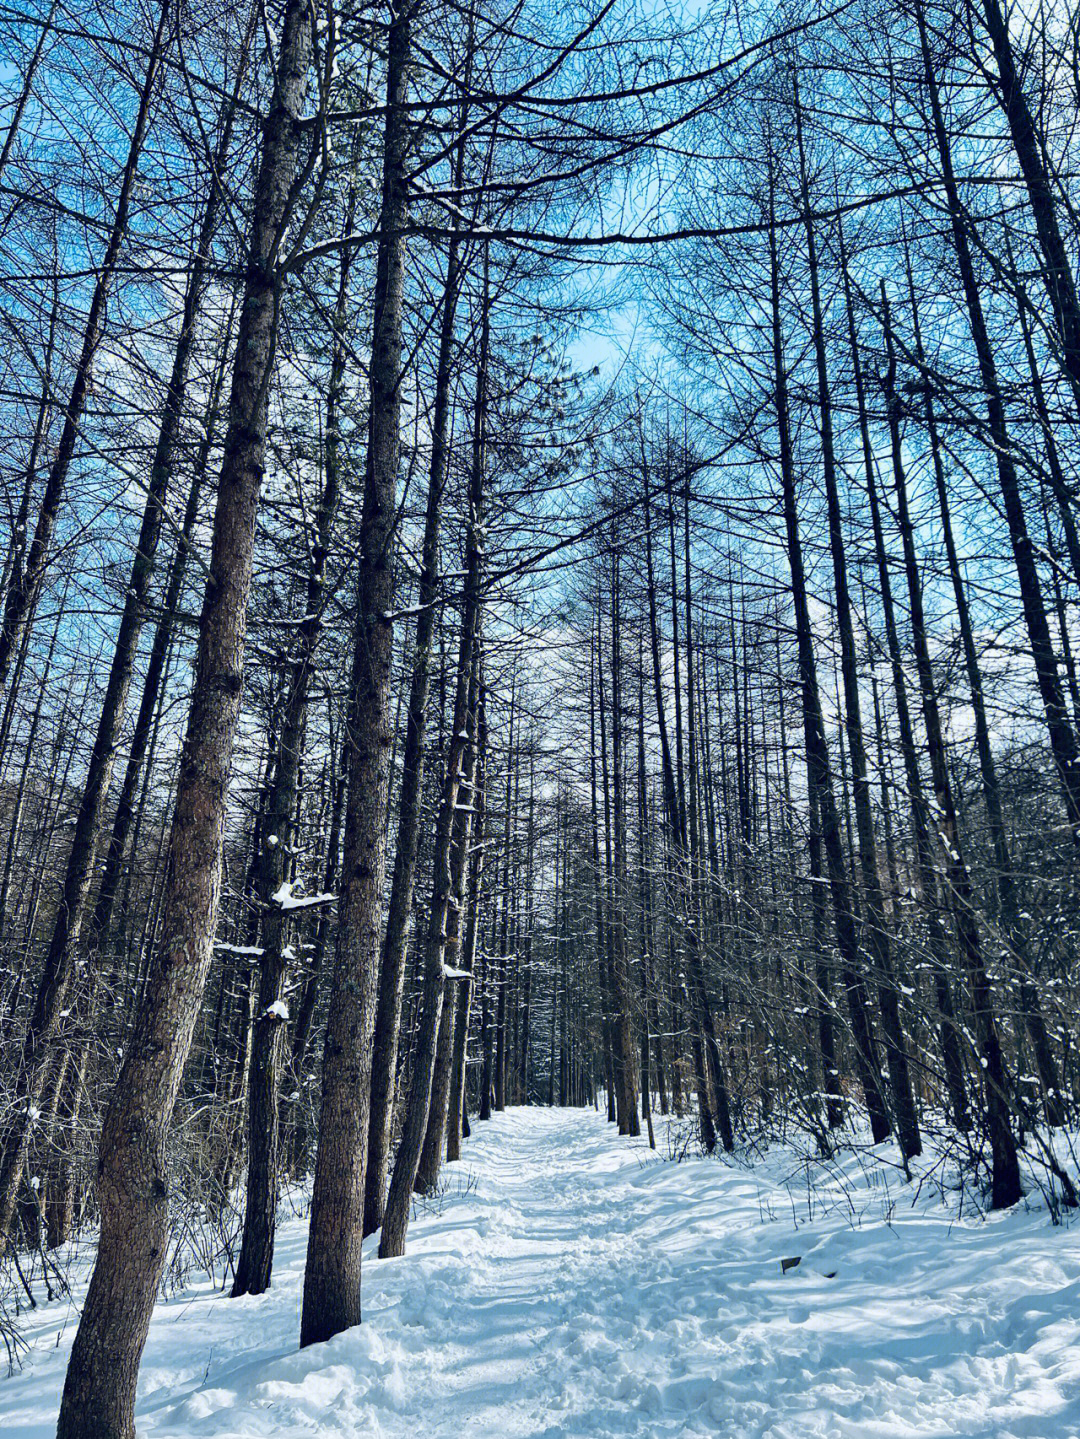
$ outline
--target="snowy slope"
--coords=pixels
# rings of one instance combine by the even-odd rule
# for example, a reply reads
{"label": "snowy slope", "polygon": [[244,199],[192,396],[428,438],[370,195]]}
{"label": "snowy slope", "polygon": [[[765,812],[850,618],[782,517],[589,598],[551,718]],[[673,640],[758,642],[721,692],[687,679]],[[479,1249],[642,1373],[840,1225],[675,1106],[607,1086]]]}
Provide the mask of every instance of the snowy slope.
{"label": "snowy slope", "polygon": [[[792,1152],[777,1150],[751,1166],[702,1159],[672,1165],[618,1136],[595,1113],[517,1109],[476,1127],[442,1210],[413,1223],[406,1257],[365,1267],[365,1324],[325,1345],[296,1353],[305,1236],[301,1220],[284,1225],[272,1292],[237,1301],[196,1288],[157,1309],[142,1373],[138,1413],[140,1436],[421,1436],[425,1439],[703,1435],[761,1439],[1076,1439],[1080,1434],[1080,1228],[1053,1228],[1044,1209],[960,1219],[927,1184],[918,1193],[854,1158],[818,1177],[809,1197]],[[41,1439],[52,1434],[75,1315],[65,1302],[30,1320],[34,1349],[22,1373],[0,1385],[2,1439]],[[799,1254],[801,1264],[782,1274],[780,1258]]]}

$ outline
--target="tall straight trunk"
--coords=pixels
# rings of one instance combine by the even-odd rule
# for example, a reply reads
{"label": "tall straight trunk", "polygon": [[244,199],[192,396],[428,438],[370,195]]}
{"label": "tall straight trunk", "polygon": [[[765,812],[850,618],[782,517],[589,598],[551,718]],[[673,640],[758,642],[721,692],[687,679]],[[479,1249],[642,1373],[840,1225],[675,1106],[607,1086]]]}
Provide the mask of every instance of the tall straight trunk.
{"label": "tall straight trunk", "polygon": [[611,590],[612,609],[611,632],[611,661],[612,829],[613,851],[612,876],[612,986],[616,1012],[613,1025],[617,1058],[617,1112],[619,1132],[633,1137],[639,1135],[637,1057],[633,1041],[627,944],[627,910],[629,899],[627,886],[624,753],[622,711],[620,580],[619,552],[613,543]]}
{"label": "tall straight trunk", "polygon": [[57,1439],[132,1439],[136,1379],[166,1252],[169,1186],[166,1148],[170,1124],[211,961],[219,897],[228,776],[242,692],[244,643],[258,501],[263,471],[268,388],[273,365],[278,307],[278,248],[291,205],[301,139],[299,121],[311,51],[310,10],[298,0],[291,0],[284,16],[273,97],[264,130],[230,400],[230,414],[215,515],[209,577],[200,622],[198,659],[171,834],[162,924],[128,1051],[103,1126],[98,1175],[101,1224],[97,1258],[68,1368]]}
{"label": "tall straight trunk", "polygon": [[[686,752],[688,788],[680,803],[686,840],[685,861],[684,928],[690,984],[699,1019],[707,1077],[715,1110],[718,1132],[723,1146],[729,1153],[734,1147],[734,1135],[731,1121],[727,1081],[721,1056],[712,1003],[706,985],[700,930],[703,912],[698,801],[698,762],[695,714],[694,655],[690,582],[689,474],[683,491],[684,511],[684,536],[686,715]],[[719,914],[716,930],[718,948],[723,951],[723,929]]]}
{"label": "tall straight trunk", "polygon": [[[680,914],[680,925],[692,987],[693,1018],[691,1028],[696,1085],[699,1099],[699,1121],[703,1146],[710,1153],[715,1147],[718,1129],[725,1149],[733,1150],[734,1144],[727,1094],[708,996],[705,988],[696,928],[685,912]],[[670,834],[670,854],[674,867],[685,866],[685,817],[680,807],[666,724],[652,554],[649,478],[643,449],[644,517],[646,545],[646,564],[653,685],[661,747],[661,769],[665,806]],[[686,902],[685,884],[680,885],[676,883],[683,893],[674,896],[675,906],[681,911]],[[703,1030],[709,1043],[707,1061],[701,1038]],[[706,1066],[707,1062],[713,1071],[712,1084]]]}
{"label": "tall straight trunk", "polygon": [[[470,689],[475,683],[474,657],[480,621],[483,549],[483,498],[486,458],[488,359],[490,336],[490,296],[485,253],[480,342],[477,369],[473,441],[466,525],[466,561],[453,716],[435,838],[432,893],[425,944],[420,1018],[413,1056],[412,1079],[401,1137],[383,1215],[379,1254],[383,1258],[403,1254],[410,1205],[427,1127],[438,1049],[438,1035],[448,977],[447,953],[456,959],[461,940],[461,909],[452,905],[464,872],[468,830],[458,806],[463,790],[471,796],[469,725]],[[448,1050],[452,1038],[447,1032],[443,1043]]]}
{"label": "tall straight trunk", "polygon": [[520,1039],[517,1055],[517,1101],[521,1104],[529,1103],[529,1078],[531,1054],[530,1034],[532,989],[535,879],[534,872],[536,844],[536,794],[534,753],[530,750],[528,825],[526,851],[526,903],[524,947],[521,969]]}
{"label": "tall straight trunk", "polygon": [[[437,1188],[450,1118],[450,1106],[458,1020],[463,996],[467,994],[469,965],[464,954],[468,933],[465,916],[472,823],[476,808],[475,782],[477,761],[476,707],[478,678],[474,653],[467,712],[467,744],[453,822],[453,834],[450,858],[450,890],[445,919],[444,958],[444,990],[425,1132],[414,1183],[416,1193],[432,1194]],[[448,967],[457,970],[456,976],[445,974]]]}
{"label": "tall straight trunk", "polygon": [[477,1109],[478,1118],[481,1122],[491,1118],[493,1094],[494,1040],[494,1021],[492,1011],[492,949],[490,944],[482,950],[479,981],[481,1008],[479,1030],[480,1062],[479,1089]]}
{"label": "tall straight trunk", "polygon": [[[649,868],[648,839],[648,791],[645,738],[644,663],[642,648],[642,631],[638,630],[637,756],[638,896],[640,920],[640,969],[642,1012],[643,1020],[640,1047],[642,1113],[646,1120],[650,1148],[656,1148],[652,1114],[653,1080],[651,1058],[652,1036],[656,1037],[659,1052],[659,1036],[655,1013],[651,979],[652,961],[652,898]],[[656,1079],[662,1114],[667,1111],[662,1064],[658,1063]]]}
{"label": "tall straight trunk", "polygon": [[[981,785],[995,863],[999,921],[1006,943],[1006,957],[1011,952],[1017,966],[1021,1008],[1042,1086],[1048,1123],[1055,1126],[1064,1124],[1063,1090],[1037,993],[1031,978],[1031,962],[1004,816],[971,617],[954,536],[942,452],[932,398],[927,397],[925,417],[930,440],[937,497],[948,568],[960,632],[965,667],[970,694]],[[915,295],[908,269],[917,355],[922,360],[922,346]],[[1037,371],[1032,372],[1038,385]]]}
{"label": "tall straight trunk", "polygon": [[561,775],[556,781],[554,854],[553,859],[552,933],[551,1004],[549,1022],[549,1066],[547,1103],[550,1108],[556,1104],[556,1058],[563,943],[562,908],[565,898],[563,883],[563,864],[565,815]]}
{"label": "tall straight trunk", "polygon": [[619,1115],[619,1097],[622,1085],[622,1055],[619,1039],[615,972],[616,930],[611,769],[609,758],[609,728],[604,679],[602,601],[598,579],[596,615],[596,712],[600,739],[599,750],[601,790],[603,802],[603,823],[602,886],[605,919],[604,932],[605,944],[601,958],[601,999],[603,1006],[602,1030],[608,1076],[608,1121],[617,1123]]}
{"label": "tall straight trunk", "polygon": [[[661,751],[661,771],[666,795],[674,804],[675,786],[663,693],[661,655],[661,643],[656,600],[656,581],[653,560],[651,507],[649,490],[650,476],[645,461],[644,442],[642,442],[643,488],[643,517],[644,523],[650,647],[653,686]],[[678,813],[676,808],[669,817],[678,830]]]}
{"label": "tall straight trunk", "polygon": [[[316,512],[302,612],[281,715],[276,765],[265,803],[258,866],[257,895],[263,911],[259,989],[248,1091],[248,1160],[242,1241],[231,1296],[264,1293],[271,1280],[281,1159],[279,1090],[287,1014],[282,1012],[289,924],[283,902],[277,898],[289,873],[308,700],[323,623],[325,568],[341,491],[340,410],[345,381],[350,269],[354,250],[342,250],[333,320],[324,445],[324,482]],[[344,233],[351,231],[355,204],[355,181],[345,202]]]}
{"label": "tall straight trunk", "polygon": [[875,1143],[880,1143],[890,1132],[890,1121],[883,1097],[875,1043],[862,986],[857,938],[821,706],[796,501],[796,478],[790,431],[786,363],[783,350],[780,302],[780,270],[775,227],[770,227],[770,254],[773,358],[783,506],[794,609],[808,780],[816,799],[842,979],[848,1004],[857,1071]]}
{"label": "tall straight trunk", "polygon": [[887,649],[892,676],[898,727],[912,818],[919,889],[924,906],[927,935],[939,1020],[939,1033],[946,1090],[956,1128],[965,1129],[969,1126],[969,1113],[950,974],[948,947],[940,916],[941,898],[930,836],[930,818],[919,767],[919,758],[907,697],[907,685],[894,608],[888,559],[875,478],[875,463],[848,270],[845,263],[843,277],[864,473],[872,526]]}
{"label": "tall straight trunk", "polygon": [[615,1091],[610,1034],[608,943],[605,899],[606,873],[601,860],[599,806],[597,772],[597,715],[602,703],[602,697],[598,697],[596,679],[600,668],[599,615],[596,639],[590,633],[589,678],[589,725],[590,823],[593,898],[597,976],[597,996],[600,1007],[599,1022],[599,1037],[606,1094],[608,1123],[615,1120]]}
{"label": "tall straight trunk", "polygon": [[460,1158],[462,1141],[468,1134],[466,1069],[473,986],[480,926],[484,849],[486,830],[485,765],[487,737],[481,655],[477,653],[478,685],[476,723],[476,754],[474,763],[472,836],[468,864],[468,905],[465,938],[459,965],[470,977],[461,980],[456,993],[457,1006],[447,1132],[446,1159],[452,1163]]}
{"label": "tall straight trunk", "polygon": [[882,707],[878,676],[871,674],[871,685],[876,743],[876,756],[879,778],[879,806],[884,843],[886,868],[889,882],[889,905],[895,921],[897,913],[900,890],[900,884],[893,824],[893,809],[890,792],[894,786],[891,761],[886,759],[886,723]]}
{"label": "tall straight trunk", "polygon": [[[509,859],[512,798],[512,772],[515,754],[515,731],[517,691],[517,665],[512,668],[510,685],[502,834],[502,851],[503,859],[501,883],[496,880],[497,892],[502,898],[502,911],[493,903],[488,943],[484,956],[484,982],[482,986],[481,1038],[482,1060],[479,1119],[490,1119],[493,1110],[502,1107],[499,1083],[500,1034],[505,1014],[504,1002],[505,980],[505,919],[509,885]],[[496,955],[496,945],[499,934],[499,951]]]}
{"label": "tall straight trunk", "polygon": [[[364,1234],[374,1233],[382,1222],[389,1168],[403,991],[420,831],[420,806],[431,665],[431,647],[437,607],[439,539],[441,508],[448,468],[455,329],[462,270],[461,242],[454,217],[448,242],[434,390],[425,525],[421,553],[416,626],[403,748],[396,842],[385,933],[382,941],[378,996],[373,1043],[370,1112],[367,1141]],[[457,184],[463,175],[464,147],[459,145],[455,162]],[[471,65],[471,43],[465,73]],[[464,112],[458,124],[465,126]]]}
{"label": "tall straight trunk", "polygon": [[35,529],[24,568],[10,577],[0,627],[0,688],[4,685],[23,630],[36,605],[51,554],[52,540],[70,468],[75,452],[90,384],[93,363],[105,323],[106,303],[127,231],[130,205],[161,67],[168,48],[170,28],[174,22],[172,0],[163,0],[146,58],[138,106],[119,187],[110,235],[94,284],[57,450],[48,474]]}
{"label": "tall straight trunk", "polygon": [[[1026,523],[995,359],[985,320],[971,250],[966,217],[958,189],[922,1],[918,0],[916,11],[926,83],[931,106],[932,127],[943,178],[953,243],[987,411],[988,426],[1021,596],[1023,612],[1049,739],[1074,840],[1080,845],[1080,751],[1067,714],[1042,595],[1035,554]],[[1076,351],[1079,374],[1080,350]]]}
{"label": "tall straight trunk", "polygon": [[[815,232],[803,136],[802,115],[796,83],[795,101],[802,204],[810,281],[813,341],[815,357],[822,463],[835,594],[837,627],[840,641],[844,728],[847,736],[855,814],[859,868],[864,914],[863,933],[873,966],[898,1141],[905,1160],[921,1154],[922,1145],[901,1020],[890,938],[879,877],[859,688],[858,669],[848,579],[833,432],[832,409]],[[841,249],[841,263],[846,271],[845,258]]]}
{"label": "tall straight trunk", "polygon": [[[685,801],[686,794],[684,761],[680,633],[675,532],[675,475],[670,473],[667,497],[667,507],[671,601],[672,647],[672,688],[674,713],[675,791],[678,804],[677,825],[681,847],[685,849],[687,843]],[[671,465],[670,440],[668,435],[669,452],[665,457],[665,464]]]}
{"label": "tall straight trunk", "polygon": [[[822,1089],[825,1095],[825,1117],[828,1130],[838,1129],[843,1119],[843,1099],[838,1060],[835,1028],[833,1022],[834,1006],[831,996],[832,977],[826,938],[826,918],[819,804],[816,789],[811,785],[809,789],[809,875],[811,883],[811,932],[816,1000],[818,1050],[822,1069]],[[821,1148],[828,1150],[828,1139],[822,1139]]]}
{"label": "tall straight trunk", "polygon": [[494,1035],[493,1104],[497,1113],[505,1110],[508,1048],[508,1003],[511,969],[511,944],[514,938],[511,922],[517,868],[511,854],[514,823],[517,812],[517,796],[520,754],[520,742],[515,725],[520,726],[520,717],[517,710],[517,676],[516,665],[511,686],[507,752],[507,768],[504,787],[503,866],[501,886],[502,902],[499,926],[499,946],[495,971],[496,995]]}
{"label": "tall straight trunk", "polygon": [[348,786],[338,930],[323,1066],[322,1092],[301,1325],[301,1345],[322,1341],[360,1322],[360,1286],[369,1108],[387,830],[393,586],[392,554],[400,448],[403,286],[406,245],[404,229],[408,209],[406,171],[411,132],[406,106],[415,6],[412,0],[391,7],[388,32],[382,186],[370,368],[369,435],[363,488],[355,643],[345,727],[344,752]]}
{"label": "tall straight trunk", "polygon": [[[143,681],[142,692],[93,912],[89,921],[86,949],[96,955],[108,934],[135,813],[135,799],[159,698],[184,586],[198,512],[217,429],[220,401],[228,366],[229,338],[234,317],[230,308],[217,366],[211,383],[201,440],[194,461],[177,543],[169,569]],[[160,473],[163,488],[169,484],[176,464],[180,422],[186,397],[196,329],[213,242],[220,222],[221,196],[215,181],[208,197],[185,294],[184,309],[152,465],[152,477]],[[220,176],[228,156],[245,65],[239,65],[233,92],[223,116],[222,130],[214,159],[214,174]],[[258,9],[252,9],[252,25]]]}
{"label": "tall straight trunk", "polygon": [[946,858],[945,871],[954,901],[953,907],[963,960],[970,984],[984,1086],[987,1123],[992,1151],[992,1203],[995,1208],[1009,1207],[1022,1197],[1016,1144],[1009,1122],[1008,1075],[993,1005],[993,998],[974,911],[970,877],[963,856],[930,657],[925,616],[902,458],[898,402],[895,390],[896,366],[885,284],[882,279],[881,296],[888,368],[885,384],[898,523],[902,540],[916,662],[938,822]]}

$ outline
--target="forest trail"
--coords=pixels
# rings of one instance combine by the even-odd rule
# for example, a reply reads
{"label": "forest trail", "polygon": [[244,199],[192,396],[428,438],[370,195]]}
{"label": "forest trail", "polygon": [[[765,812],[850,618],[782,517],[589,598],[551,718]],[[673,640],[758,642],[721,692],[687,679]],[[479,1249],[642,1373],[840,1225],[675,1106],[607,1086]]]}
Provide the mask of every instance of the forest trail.
{"label": "forest trail", "polygon": [[[417,1216],[404,1259],[366,1262],[364,1325],[301,1353],[295,1350],[306,1235],[302,1217],[282,1224],[272,1291],[234,1301],[198,1285],[157,1308],[139,1383],[139,1437],[421,1436],[425,1439],[589,1439],[593,1436],[723,1435],[727,1439],[1071,1439],[1080,1434],[1080,1228],[1053,1228],[1043,1207],[960,1219],[928,1179],[917,1195],[876,1158],[815,1167],[810,1189],[794,1152],[779,1148],[752,1164],[698,1159],[666,1164],[641,1142],[622,1139],[593,1111],[514,1109],[478,1125],[435,1211]],[[3,1439],[51,1439],[76,1312],[65,1300],[30,1317],[27,1331],[34,1347],[22,1373],[0,1385]],[[798,1253],[802,1263],[784,1274],[779,1260]]]}

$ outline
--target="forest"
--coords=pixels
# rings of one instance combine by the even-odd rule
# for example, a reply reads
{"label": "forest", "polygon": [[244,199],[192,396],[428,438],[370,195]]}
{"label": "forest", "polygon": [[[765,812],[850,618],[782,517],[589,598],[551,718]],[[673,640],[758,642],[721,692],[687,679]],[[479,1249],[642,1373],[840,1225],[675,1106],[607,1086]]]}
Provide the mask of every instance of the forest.
{"label": "forest", "polygon": [[[9,1374],[0,1397],[13,1436],[130,1439],[139,1434],[359,1434],[862,1436],[1064,1439],[1080,1432],[1080,1153],[1080,11],[1052,0],[234,0],[26,0],[0,9],[0,1321]],[[841,1352],[774,1339],[793,1364],[744,1411],[714,1372],[767,1306],[820,1325],[850,1272],[841,1258],[812,1278],[794,1233],[804,1221],[867,1234],[907,1234],[902,1261],[866,1259],[851,1325],[898,1344],[870,1296],[895,1280],[916,1313],[939,1291],[918,1265],[959,1263],[945,1230],[994,1241],[983,1260],[1030,1314],[1061,1297],[1045,1388],[1020,1377],[1047,1335],[948,1337],[973,1375],[916,1419],[871,1376],[858,1415],[836,1396]],[[480,1325],[469,1405],[435,1415],[451,1342],[499,1279],[486,1234],[512,1224],[505,1257],[529,1285],[611,1297],[597,1320],[617,1370],[637,1349],[611,1317],[632,1291],[640,1334],[656,1335],[664,1269],[637,1268],[674,1225],[716,1273],[758,1244],[769,1274],[686,1341],[706,1369],[680,1399],[631,1363],[622,1393],[599,1361],[555,1409],[560,1372],[526,1380]],[[218,1402],[213,1358],[139,1371],[188,1295],[218,1354],[275,1332],[274,1362],[345,1367],[349,1402],[305,1379],[302,1414],[276,1379]],[[965,1410],[1000,1339],[1015,1357],[993,1417]],[[564,1303],[533,1339],[537,1352],[581,1353]],[[402,1357],[372,1399],[391,1292]],[[439,1246],[463,1224],[476,1242],[459,1276]],[[530,1234],[566,1248],[546,1267],[529,1257]],[[915,1385],[919,1356],[885,1345],[888,1353]],[[508,1309],[505,1344],[532,1322]]]}

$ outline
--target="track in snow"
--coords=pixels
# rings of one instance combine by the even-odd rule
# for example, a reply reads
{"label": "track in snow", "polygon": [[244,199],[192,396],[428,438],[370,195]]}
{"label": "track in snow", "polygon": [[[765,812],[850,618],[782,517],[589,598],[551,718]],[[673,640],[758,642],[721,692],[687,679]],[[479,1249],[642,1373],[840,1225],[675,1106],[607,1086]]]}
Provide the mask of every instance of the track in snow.
{"label": "track in snow", "polygon": [[[300,1354],[295,1350],[305,1235],[300,1219],[282,1225],[271,1293],[237,1301],[198,1287],[158,1307],[143,1367],[138,1408],[139,1438],[337,1435],[419,1439],[589,1439],[593,1436],[717,1436],[744,1439],[1080,1439],[1080,1230],[1053,1229],[1044,1210],[961,1221],[925,1188],[917,1201],[875,1161],[865,1168],[855,1159],[818,1176],[810,1213],[792,1152],[779,1150],[751,1168],[708,1159],[664,1164],[639,1143],[620,1140],[594,1112],[516,1109],[475,1127],[463,1164],[447,1168],[449,1187],[441,1211],[414,1219],[404,1259],[365,1263],[365,1324]],[[51,1437],[76,1315],[68,1303],[50,1306],[29,1321],[34,1350],[22,1374],[0,1385],[2,1439]],[[803,1262],[784,1276],[779,1260],[794,1253]]]}

